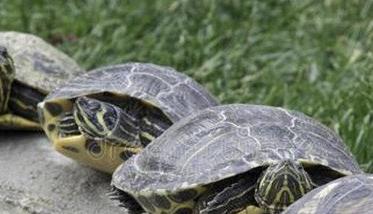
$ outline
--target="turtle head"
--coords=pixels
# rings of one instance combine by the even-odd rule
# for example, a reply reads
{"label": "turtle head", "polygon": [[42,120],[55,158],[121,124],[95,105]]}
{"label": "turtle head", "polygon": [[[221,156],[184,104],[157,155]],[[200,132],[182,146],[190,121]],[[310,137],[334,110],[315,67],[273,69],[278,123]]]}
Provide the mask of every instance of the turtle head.
{"label": "turtle head", "polygon": [[108,134],[114,127],[117,122],[118,118],[118,113],[115,108],[111,105],[107,103],[99,101],[98,100],[86,97],[80,97],[76,99],[74,106],[73,113],[76,122],[79,127],[80,131],[92,137],[99,138],[103,138],[108,135]]}
{"label": "turtle head", "polygon": [[0,95],[0,113],[5,112],[7,109],[9,99],[10,95],[11,87],[13,80],[14,80],[15,72],[13,61],[5,47],[0,46],[0,88],[1,86]]}
{"label": "turtle head", "polygon": [[136,123],[136,118],[133,118],[122,110],[122,109],[112,104],[86,97],[78,97],[75,102],[73,111],[73,115],[77,125],[82,133],[96,139],[101,139],[131,147],[139,147],[140,145],[138,138],[139,129]]}
{"label": "turtle head", "polygon": [[291,160],[286,160],[270,166],[263,172],[261,176],[258,180],[255,192],[255,198],[261,208],[270,212],[271,213],[280,213],[287,207],[295,201],[314,188],[311,178],[301,165]]}

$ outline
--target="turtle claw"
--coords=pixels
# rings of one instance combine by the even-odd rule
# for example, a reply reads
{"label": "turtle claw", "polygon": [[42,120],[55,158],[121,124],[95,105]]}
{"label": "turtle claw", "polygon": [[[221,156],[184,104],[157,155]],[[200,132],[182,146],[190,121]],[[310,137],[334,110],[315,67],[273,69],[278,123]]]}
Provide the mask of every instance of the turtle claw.
{"label": "turtle claw", "polygon": [[118,206],[121,207],[125,208],[128,212],[130,214],[140,214],[145,213],[144,211],[138,202],[132,197],[128,194],[113,186],[112,187],[111,191],[107,194],[111,200],[119,202]]}

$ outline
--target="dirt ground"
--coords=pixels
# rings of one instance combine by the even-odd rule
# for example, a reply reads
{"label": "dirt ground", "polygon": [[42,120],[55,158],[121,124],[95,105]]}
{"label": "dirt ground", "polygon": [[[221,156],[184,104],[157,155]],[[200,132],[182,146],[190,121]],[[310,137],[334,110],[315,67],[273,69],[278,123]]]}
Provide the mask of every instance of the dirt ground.
{"label": "dirt ground", "polygon": [[9,132],[1,131],[0,136],[0,214],[18,214],[71,213],[125,213],[124,210],[116,206],[115,202],[111,201],[106,195],[110,189],[110,176],[96,171],[81,165],[61,155],[53,150],[51,145],[46,138],[41,133]]}

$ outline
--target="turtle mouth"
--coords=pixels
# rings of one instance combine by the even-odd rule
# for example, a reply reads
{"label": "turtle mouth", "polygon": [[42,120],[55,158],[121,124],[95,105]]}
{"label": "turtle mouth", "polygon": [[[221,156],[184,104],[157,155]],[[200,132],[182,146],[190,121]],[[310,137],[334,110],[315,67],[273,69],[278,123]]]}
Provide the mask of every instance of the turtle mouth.
{"label": "turtle mouth", "polygon": [[76,123],[72,113],[72,106],[73,102],[70,100],[58,100],[54,101],[46,101],[40,102],[37,106],[38,118],[40,123],[48,137],[53,141],[61,139],[61,140],[66,138],[80,136],[82,135]]}

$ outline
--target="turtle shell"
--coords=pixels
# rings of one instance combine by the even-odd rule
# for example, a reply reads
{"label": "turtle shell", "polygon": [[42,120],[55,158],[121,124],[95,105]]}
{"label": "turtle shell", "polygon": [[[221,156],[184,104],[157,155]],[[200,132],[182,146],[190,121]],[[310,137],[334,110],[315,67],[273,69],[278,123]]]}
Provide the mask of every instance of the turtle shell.
{"label": "turtle shell", "polygon": [[16,70],[15,79],[30,87],[37,89],[42,92],[47,93],[54,89],[65,81],[72,78],[82,71],[78,64],[72,59],[40,38],[30,34],[15,32],[0,32],[0,46],[6,47],[14,62]]}
{"label": "turtle shell", "polygon": [[366,213],[372,213],[373,205],[373,175],[363,174],[358,175],[354,175],[341,178],[317,188],[308,193],[283,212],[285,214],[305,213],[310,214],[315,214],[319,213],[328,214],[343,214]]}
{"label": "turtle shell", "polygon": [[105,67],[94,70],[81,75],[51,93],[45,98],[44,103],[54,100],[61,99],[72,99],[77,97],[107,92],[122,95],[127,95],[149,103],[157,107],[165,113],[173,123],[182,118],[193,113],[197,110],[217,105],[215,98],[201,86],[189,77],[170,68],[152,64],[140,63],[128,63],[119,65]]}
{"label": "turtle shell", "polygon": [[340,138],[330,129],[304,114],[280,108],[257,105],[234,104],[222,106],[212,107],[199,112],[177,122],[156,139],[138,155],[132,157],[124,164],[117,168],[113,176],[112,184],[116,187],[133,195],[152,192],[164,193],[194,188],[221,180],[250,170],[257,167],[268,165],[287,159],[293,160],[305,164],[313,164],[326,166],[343,174],[348,175],[362,172],[357,163]]}

